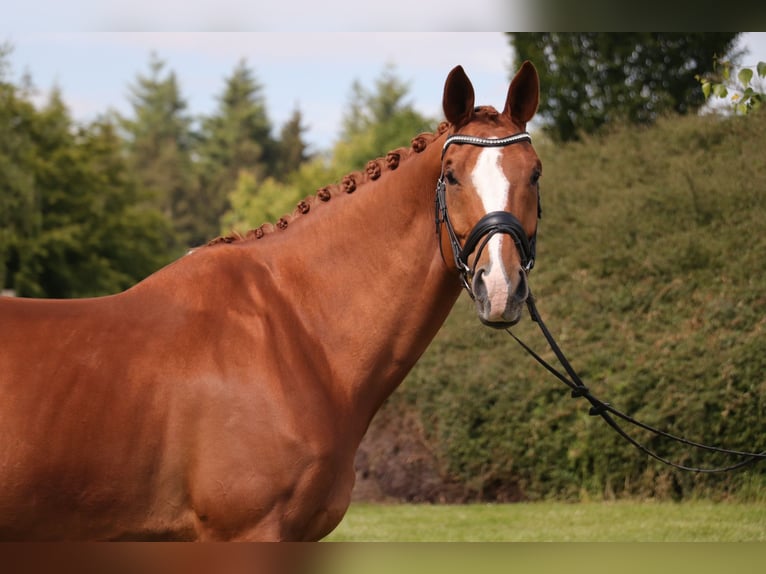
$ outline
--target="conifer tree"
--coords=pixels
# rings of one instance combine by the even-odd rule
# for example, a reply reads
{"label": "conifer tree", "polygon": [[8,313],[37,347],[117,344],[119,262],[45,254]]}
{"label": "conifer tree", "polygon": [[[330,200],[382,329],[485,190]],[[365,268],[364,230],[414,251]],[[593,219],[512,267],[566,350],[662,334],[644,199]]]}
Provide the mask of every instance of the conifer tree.
{"label": "conifer tree", "polygon": [[288,121],[282,126],[278,143],[278,158],[275,173],[276,178],[283,181],[293,173],[297,171],[303,163],[309,160],[310,156],[307,150],[308,146],[302,137],[307,128],[303,125],[303,117],[300,109],[296,107]]}
{"label": "conifer tree", "polygon": [[133,116],[122,120],[122,128],[126,131],[130,161],[142,187],[155,196],[157,203],[165,215],[170,218],[182,242],[188,244],[196,232],[196,225],[193,201],[195,184],[192,168],[191,151],[193,138],[191,117],[186,113],[187,105],[180,92],[180,88],[174,72],[165,70],[165,63],[155,54],[151,54],[149,75],[139,74],[134,85],[130,89],[130,100],[133,110]]}
{"label": "conifer tree", "polygon": [[229,78],[219,99],[218,108],[214,115],[204,119],[198,151],[199,157],[198,174],[199,188],[196,200],[200,234],[197,238],[200,242],[218,233],[220,218],[229,207],[228,194],[236,187],[239,173],[244,170],[259,178],[270,176],[274,171],[277,159],[277,147],[271,135],[272,127],[267,115],[262,86],[258,83],[252,70],[243,59],[238,64]]}
{"label": "conifer tree", "polygon": [[9,57],[11,50],[10,45],[0,45],[0,183],[2,191],[0,193],[0,289],[15,289],[15,275],[19,268],[19,255],[20,245],[25,237],[32,235],[37,224],[36,204],[33,166],[34,158],[34,143],[31,132],[37,112],[29,99],[10,79],[10,66]]}
{"label": "conifer tree", "polygon": [[369,160],[382,155],[396,147],[409,145],[411,138],[419,132],[432,130],[437,121],[424,117],[406,100],[410,87],[398,77],[393,66],[389,65],[382,72],[375,82],[374,90],[367,90],[358,80],[353,83],[339,143],[334,148],[334,162],[348,170],[362,168]]}
{"label": "conifer tree", "polygon": [[172,229],[169,222],[141,190],[126,161],[123,143],[113,120],[101,119],[88,126],[75,126],[59,89],[53,87],[46,103],[38,109],[32,104],[31,79],[25,79],[22,87],[15,86],[5,75],[6,66],[0,49],[0,205],[0,286],[22,296],[51,297],[95,296],[119,291],[132,285],[177,255],[172,249]]}

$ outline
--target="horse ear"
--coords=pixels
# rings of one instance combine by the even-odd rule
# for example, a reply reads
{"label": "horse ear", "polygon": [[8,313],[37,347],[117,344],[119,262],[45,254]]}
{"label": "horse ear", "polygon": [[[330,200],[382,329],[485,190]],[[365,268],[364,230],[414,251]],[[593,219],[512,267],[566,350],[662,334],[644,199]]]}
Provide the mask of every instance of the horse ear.
{"label": "horse ear", "polygon": [[474,89],[469,79],[461,66],[457,65],[449,74],[445,82],[443,98],[443,108],[446,120],[457,128],[463,126],[470,120],[474,112],[474,102],[475,98]]}
{"label": "horse ear", "polygon": [[538,107],[539,101],[539,79],[537,71],[533,64],[529,61],[525,61],[515,76],[510,84],[503,113],[509,116],[522,130],[526,128],[526,124],[534,115]]}

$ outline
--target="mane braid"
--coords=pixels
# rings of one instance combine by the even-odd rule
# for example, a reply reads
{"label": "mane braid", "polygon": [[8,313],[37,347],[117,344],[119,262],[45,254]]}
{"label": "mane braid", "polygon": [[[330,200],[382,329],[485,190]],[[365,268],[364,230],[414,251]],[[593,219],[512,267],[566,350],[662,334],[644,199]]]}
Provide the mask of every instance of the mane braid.
{"label": "mane braid", "polygon": [[299,202],[292,213],[284,215],[274,223],[266,223],[243,234],[235,231],[228,235],[215,237],[205,245],[210,246],[248,241],[261,238],[276,231],[282,231],[288,228],[290,223],[296,218],[307,214],[319,205],[329,202],[332,198],[340,195],[353,193],[367,182],[377,180],[386,172],[396,170],[401,163],[413,155],[421,153],[436,138],[448,130],[451,125],[447,122],[440,122],[435,133],[425,132],[418,135],[412,139],[410,147],[402,147],[389,151],[386,156],[371,160],[366,165],[364,170],[354,171],[344,176],[339,183],[329,185],[318,189],[315,195],[309,196]]}

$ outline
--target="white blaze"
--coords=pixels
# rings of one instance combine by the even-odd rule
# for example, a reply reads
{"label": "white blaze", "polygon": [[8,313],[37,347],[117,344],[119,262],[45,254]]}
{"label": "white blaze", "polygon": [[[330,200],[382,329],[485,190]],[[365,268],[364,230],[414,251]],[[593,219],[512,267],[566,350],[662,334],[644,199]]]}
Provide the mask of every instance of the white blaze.
{"label": "white blaze", "polygon": [[[503,172],[500,162],[502,152],[502,148],[487,147],[481,151],[477,162],[471,175],[472,181],[481,199],[486,213],[505,210],[510,190],[510,183]],[[503,242],[509,238],[504,234],[495,234],[489,241],[487,248],[489,256],[489,266],[483,277],[492,309],[491,314],[496,317],[504,313],[511,283],[504,268],[501,257],[501,249]]]}

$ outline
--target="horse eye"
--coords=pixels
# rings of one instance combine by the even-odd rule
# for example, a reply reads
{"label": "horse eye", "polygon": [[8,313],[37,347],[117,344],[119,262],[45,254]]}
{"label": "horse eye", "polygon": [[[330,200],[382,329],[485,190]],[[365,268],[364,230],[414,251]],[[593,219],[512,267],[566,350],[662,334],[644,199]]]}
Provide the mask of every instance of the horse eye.
{"label": "horse eye", "polygon": [[448,170],[445,175],[445,177],[447,181],[450,185],[457,185],[458,181],[454,174],[451,170]]}
{"label": "horse eye", "polygon": [[530,178],[530,182],[532,186],[537,185],[541,176],[541,172],[538,170],[534,170]]}

